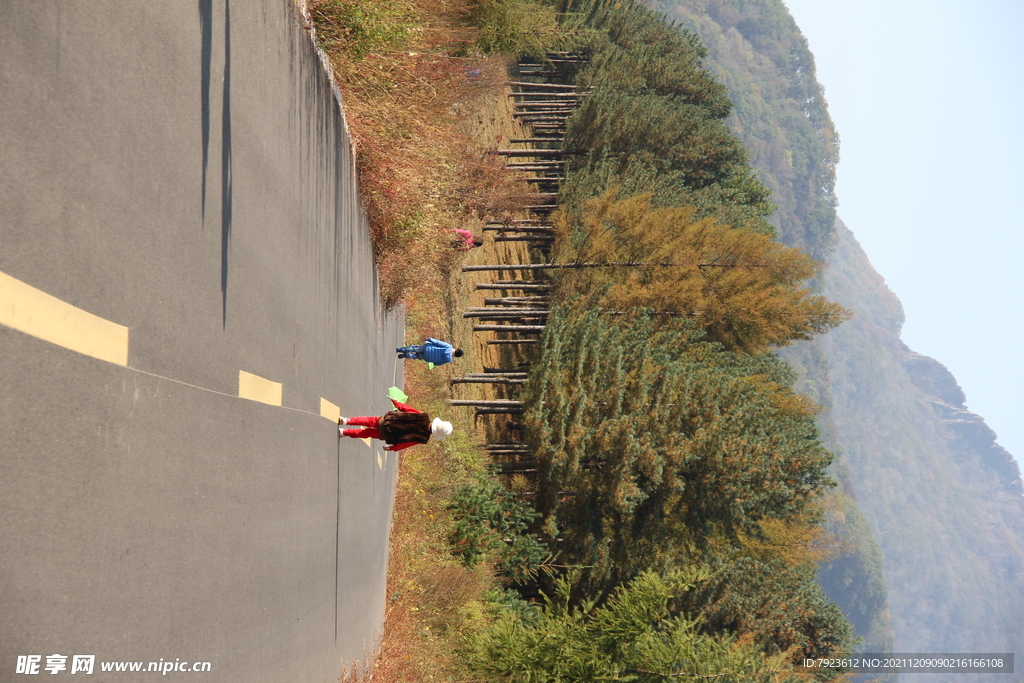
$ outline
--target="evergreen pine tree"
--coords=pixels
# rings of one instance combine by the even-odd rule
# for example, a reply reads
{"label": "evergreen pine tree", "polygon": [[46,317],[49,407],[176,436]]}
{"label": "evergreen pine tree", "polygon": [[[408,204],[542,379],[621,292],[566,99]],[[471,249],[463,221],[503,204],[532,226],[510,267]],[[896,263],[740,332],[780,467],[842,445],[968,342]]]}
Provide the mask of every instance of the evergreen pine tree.
{"label": "evergreen pine tree", "polygon": [[765,656],[757,646],[723,635],[712,637],[701,632],[697,622],[680,613],[677,602],[695,583],[710,576],[707,570],[688,568],[669,571],[663,577],[648,571],[617,591],[601,607],[590,603],[574,606],[570,599],[571,588],[568,581],[559,581],[554,598],[547,600],[527,620],[521,611],[505,610],[495,623],[478,637],[473,648],[473,666],[484,680],[509,683],[665,683],[690,680],[713,680],[722,683],[789,683],[801,680],[787,664],[785,655]]}
{"label": "evergreen pine tree", "polygon": [[586,301],[553,309],[545,334],[543,351],[525,388],[523,422],[540,466],[536,500],[544,534],[556,544],[560,564],[584,566],[577,587],[580,595],[599,596],[646,569],[661,570],[694,553],[713,537],[737,538],[740,533],[759,534],[759,520],[797,515],[832,482],[824,472],[832,457],[817,441],[812,405],[791,393],[789,368],[771,354],[755,356],[727,352],[720,345],[699,340],[703,335],[691,320],[679,319],[655,324],[650,316],[606,316],[599,313]]}

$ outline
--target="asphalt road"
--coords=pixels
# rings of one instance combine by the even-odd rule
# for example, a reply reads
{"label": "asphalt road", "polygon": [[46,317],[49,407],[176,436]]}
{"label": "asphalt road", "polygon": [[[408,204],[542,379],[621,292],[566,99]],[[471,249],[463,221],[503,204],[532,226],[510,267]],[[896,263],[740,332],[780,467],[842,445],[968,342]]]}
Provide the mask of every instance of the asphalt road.
{"label": "asphalt road", "polygon": [[[388,537],[396,471],[396,457],[356,440],[340,440],[329,416],[331,403],[345,414],[378,414],[387,409],[386,389],[403,381],[391,350],[402,342],[402,318],[381,313],[367,230],[358,208],[351,153],[336,100],[297,11],[288,0],[126,3],[109,0],[4,0],[0,5],[0,273],[128,330],[127,364],[103,361],[0,323],[0,681],[18,680],[18,656],[39,655],[42,676],[50,654],[68,657],[58,676],[71,676],[73,655],[95,655],[93,681],[147,680],[158,674],[103,673],[102,662],[210,662],[210,673],[168,673],[162,678],[257,682],[337,681],[343,665],[371,651],[382,622]],[[279,386],[280,406],[240,397],[240,373],[251,373]]]}

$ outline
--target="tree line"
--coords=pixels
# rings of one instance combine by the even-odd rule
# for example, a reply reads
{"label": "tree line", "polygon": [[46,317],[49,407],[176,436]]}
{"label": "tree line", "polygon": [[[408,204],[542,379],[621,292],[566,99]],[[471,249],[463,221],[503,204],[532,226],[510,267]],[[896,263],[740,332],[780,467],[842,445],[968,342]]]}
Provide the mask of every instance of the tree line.
{"label": "tree line", "polygon": [[491,628],[470,646],[470,658],[495,681],[799,680],[795,662],[849,651],[853,628],[815,581],[818,562],[833,552],[820,524],[833,482],[826,471],[834,456],[819,442],[814,404],[792,390],[796,374],[771,351],[832,329],[849,314],[807,287],[822,266],[805,253],[776,240],[769,192],[752,171],[744,148],[723,123],[732,108],[726,91],[702,65],[706,52],[696,36],[636,3],[605,0],[558,0],[548,3],[567,29],[586,39],[579,58],[551,65],[550,73],[589,92],[567,121],[563,148],[574,150],[561,185],[547,280],[552,286],[544,330],[521,390],[521,430],[529,449],[517,455],[529,490],[512,493],[487,479],[456,492],[451,506],[458,523],[452,541],[467,563],[489,559],[519,597],[504,597]]}

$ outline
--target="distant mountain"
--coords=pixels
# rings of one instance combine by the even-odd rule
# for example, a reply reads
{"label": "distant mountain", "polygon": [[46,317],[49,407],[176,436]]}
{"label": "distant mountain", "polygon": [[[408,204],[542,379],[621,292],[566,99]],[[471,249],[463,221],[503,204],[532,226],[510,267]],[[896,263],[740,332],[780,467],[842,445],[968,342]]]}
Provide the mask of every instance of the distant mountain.
{"label": "distant mountain", "polygon": [[951,373],[935,360],[913,352],[899,340],[898,302],[874,271],[852,234],[840,221],[837,248],[824,279],[824,293],[855,311],[855,318],[821,340],[828,361],[837,440],[842,446],[857,504],[869,520],[883,555],[896,650],[908,652],[1021,652],[1024,645],[1024,503],[1020,473],[1014,458],[995,442],[995,435],[982,418],[964,408],[964,395]]}
{"label": "distant mountain", "polygon": [[823,294],[856,312],[854,319],[825,337],[782,350],[782,355],[802,373],[800,388],[828,409],[822,416],[822,429],[838,456],[835,474],[848,498],[832,518],[832,527],[852,552],[822,567],[821,581],[831,599],[841,605],[863,638],[862,651],[933,652],[1024,652],[1024,501],[1019,467],[981,418],[964,408],[964,396],[954,377],[939,362],[913,352],[898,339],[904,315],[900,303],[871,265],[851,232],[835,215],[834,178],[839,139],[831,121],[807,43],[781,0],[660,0],[651,4],[699,35],[710,51],[708,65],[728,88],[735,108],[729,123],[746,145],[763,182],[772,188],[778,210],[773,218],[782,238],[831,263],[818,285]]}

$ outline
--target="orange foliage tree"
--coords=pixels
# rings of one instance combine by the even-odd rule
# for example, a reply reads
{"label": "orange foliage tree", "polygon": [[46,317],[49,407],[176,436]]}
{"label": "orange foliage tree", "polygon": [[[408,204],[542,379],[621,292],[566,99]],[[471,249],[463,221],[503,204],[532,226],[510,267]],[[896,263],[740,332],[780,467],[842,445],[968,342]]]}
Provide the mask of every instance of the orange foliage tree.
{"label": "orange foliage tree", "polygon": [[558,261],[617,264],[606,268],[590,268],[572,273],[571,289],[608,288],[602,305],[609,309],[643,308],[693,317],[710,338],[730,348],[755,353],[827,331],[850,317],[844,308],[811,291],[806,283],[820,272],[822,265],[800,249],[791,248],[765,234],[716,222],[713,218],[696,218],[694,208],[652,207],[649,194],[617,199],[612,191],[587,203],[579,220],[563,214],[560,219],[564,234],[558,246]]}

